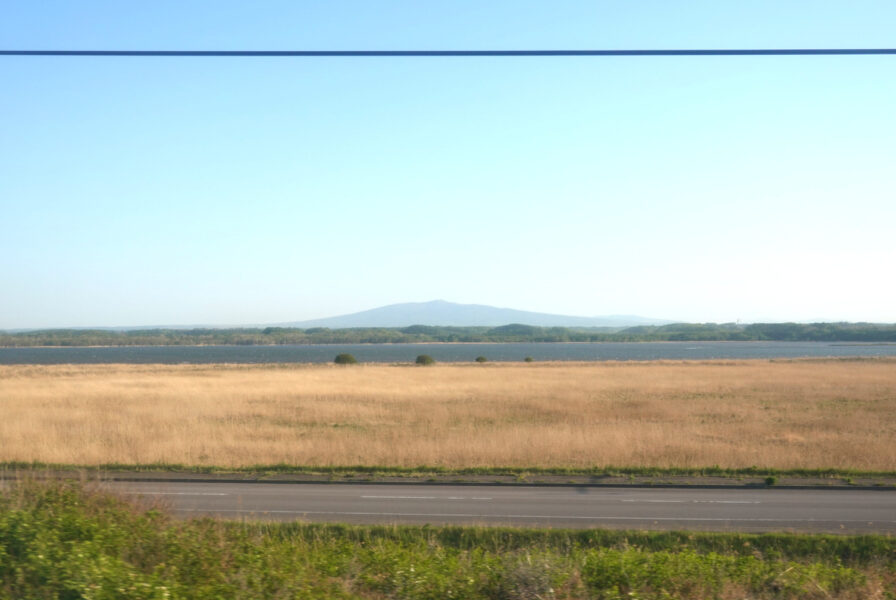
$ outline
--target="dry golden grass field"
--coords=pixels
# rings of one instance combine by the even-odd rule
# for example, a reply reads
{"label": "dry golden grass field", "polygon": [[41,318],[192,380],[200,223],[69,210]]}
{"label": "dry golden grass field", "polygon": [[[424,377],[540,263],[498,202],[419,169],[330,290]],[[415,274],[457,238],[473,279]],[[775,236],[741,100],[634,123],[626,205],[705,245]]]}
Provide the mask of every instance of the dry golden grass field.
{"label": "dry golden grass field", "polygon": [[726,362],[447,364],[424,367],[389,365],[336,366],[332,365],[180,365],[0,366],[0,461],[36,461],[77,464],[166,462],[194,465],[243,466],[258,464],[483,467],[588,467],[592,466],[834,468],[896,471],[896,360],[761,361]]}

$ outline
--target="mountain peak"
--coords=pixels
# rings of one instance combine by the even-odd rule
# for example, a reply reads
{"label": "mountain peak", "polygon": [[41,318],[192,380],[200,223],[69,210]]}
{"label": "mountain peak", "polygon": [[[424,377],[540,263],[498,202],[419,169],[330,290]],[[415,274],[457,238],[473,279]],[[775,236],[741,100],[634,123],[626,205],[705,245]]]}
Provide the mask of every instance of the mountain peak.
{"label": "mountain peak", "polygon": [[670,321],[634,316],[612,316],[584,317],[533,312],[475,304],[461,304],[437,299],[428,301],[394,304],[351,314],[285,324],[289,326],[305,328],[312,327],[346,328],[361,327],[405,327],[413,325],[448,326],[499,326],[513,324],[548,327],[623,327],[637,325],[666,324]]}

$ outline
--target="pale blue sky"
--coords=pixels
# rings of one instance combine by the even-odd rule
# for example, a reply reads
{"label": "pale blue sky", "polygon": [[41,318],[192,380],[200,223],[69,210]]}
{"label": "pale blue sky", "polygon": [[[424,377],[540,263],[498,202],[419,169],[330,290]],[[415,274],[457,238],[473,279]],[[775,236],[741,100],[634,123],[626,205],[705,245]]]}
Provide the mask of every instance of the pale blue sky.
{"label": "pale blue sky", "polygon": [[[443,299],[576,315],[633,314],[692,321],[845,320],[896,321],[896,242],[896,56],[866,57],[600,58],[328,58],[0,58],[0,328],[280,322],[330,316],[397,302]],[[419,2],[0,1],[0,48],[11,49],[422,49],[896,47],[896,3],[888,1],[798,2]]]}

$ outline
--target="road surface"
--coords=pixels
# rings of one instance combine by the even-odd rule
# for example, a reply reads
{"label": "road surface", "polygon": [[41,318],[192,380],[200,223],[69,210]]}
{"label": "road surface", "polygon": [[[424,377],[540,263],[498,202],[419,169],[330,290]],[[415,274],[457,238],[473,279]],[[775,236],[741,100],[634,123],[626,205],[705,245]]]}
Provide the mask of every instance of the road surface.
{"label": "road surface", "polygon": [[295,484],[163,482],[105,482],[103,487],[159,502],[183,517],[207,515],[230,519],[329,522],[364,524],[463,524],[585,528],[602,527],[663,530],[677,529],[756,532],[781,531],[896,534],[896,490],[679,489],[511,486],[397,485],[365,484]]}

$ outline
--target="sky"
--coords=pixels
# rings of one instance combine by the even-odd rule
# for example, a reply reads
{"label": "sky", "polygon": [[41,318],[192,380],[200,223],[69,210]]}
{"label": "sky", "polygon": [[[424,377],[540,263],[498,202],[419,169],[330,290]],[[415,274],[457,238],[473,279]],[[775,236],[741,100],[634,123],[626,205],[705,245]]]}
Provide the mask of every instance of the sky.
{"label": "sky", "polygon": [[[136,58],[0,57],[0,329],[59,327],[275,323],[326,317],[394,303],[437,299],[583,316],[627,314],[694,322],[845,321],[896,322],[896,109],[896,56],[519,58]],[[720,2],[612,1],[296,1],[156,0],[152,2],[0,0],[0,49],[288,50],[469,49],[896,48],[896,4],[889,0]]]}

